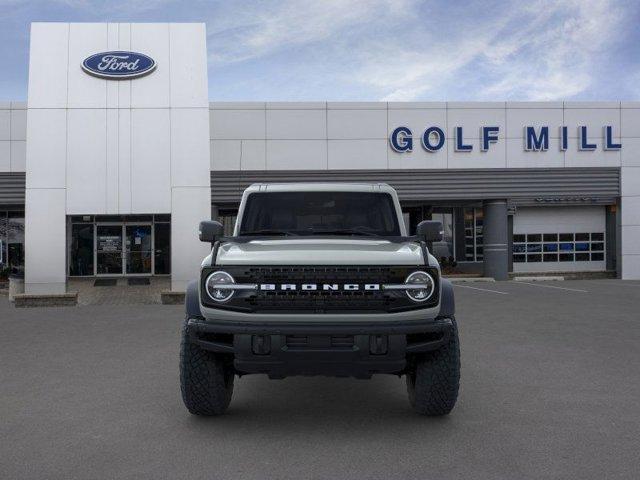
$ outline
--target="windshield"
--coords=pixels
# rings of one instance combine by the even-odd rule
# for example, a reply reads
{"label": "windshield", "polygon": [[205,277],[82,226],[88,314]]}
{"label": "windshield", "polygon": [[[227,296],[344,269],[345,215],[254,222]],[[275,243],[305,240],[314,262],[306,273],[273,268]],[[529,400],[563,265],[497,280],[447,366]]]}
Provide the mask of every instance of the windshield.
{"label": "windshield", "polygon": [[239,234],[244,235],[319,235],[400,236],[400,230],[392,196],[386,193],[351,192],[265,192],[250,194],[247,199]]}

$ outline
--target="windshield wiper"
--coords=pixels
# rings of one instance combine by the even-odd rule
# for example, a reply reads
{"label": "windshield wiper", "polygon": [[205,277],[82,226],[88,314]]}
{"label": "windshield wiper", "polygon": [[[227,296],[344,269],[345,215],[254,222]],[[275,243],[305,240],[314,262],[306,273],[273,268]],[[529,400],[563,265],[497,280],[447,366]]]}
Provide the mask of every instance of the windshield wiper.
{"label": "windshield wiper", "polygon": [[286,236],[298,236],[298,234],[288,231],[272,229],[262,229],[258,230],[241,232],[240,235],[243,236],[261,235]]}

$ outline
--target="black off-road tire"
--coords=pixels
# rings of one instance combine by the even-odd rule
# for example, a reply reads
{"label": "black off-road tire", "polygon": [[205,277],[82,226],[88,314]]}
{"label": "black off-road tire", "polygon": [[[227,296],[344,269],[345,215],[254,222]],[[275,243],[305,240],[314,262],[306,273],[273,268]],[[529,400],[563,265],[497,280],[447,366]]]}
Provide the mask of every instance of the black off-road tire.
{"label": "black off-road tire", "polygon": [[180,383],[183,402],[190,413],[197,415],[210,416],[224,414],[232,398],[234,379],[234,373],[231,365],[225,363],[223,358],[217,356],[211,352],[204,350],[191,342],[187,330],[187,321],[185,321],[182,331],[182,336],[180,352]]}
{"label": "black off-road tire", "polygon": [[410,403],[414,410],[421,414],[429,416],[439,416],[449,414],[457,402],[460,378],[460,355],[457,325],[453,317],[453,330],[450,335],[448,342],[437,350],[431,352],[427,352],[417,359],[414,367],[406,376],[407,390]]}

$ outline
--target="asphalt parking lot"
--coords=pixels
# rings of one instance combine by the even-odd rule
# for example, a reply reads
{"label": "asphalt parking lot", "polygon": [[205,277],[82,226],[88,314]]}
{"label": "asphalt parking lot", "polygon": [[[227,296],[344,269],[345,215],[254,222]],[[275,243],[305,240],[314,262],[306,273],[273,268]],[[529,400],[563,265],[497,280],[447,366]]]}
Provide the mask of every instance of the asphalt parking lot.
{"label": "asphalt parking lot", "polygon": [[459,478],[492,479],[638,478],[640,439],[640,281],[592,280],[530,283],[505,282],[460,284],[455,287],[462,349],[462,382],[459,402],[450,416],[436,419],[417,416],[409,408],[403,379],[383,375],[369,381],[325,378],[293,378],[277,381],[254,375],[239,379],[228,415],[217,418],[199,418],[189,415],[182,405],[178,385],[178,347],[182,308],[156,305],[102,306],[49,309],[14,309],[0,296],[0,478],[90,479],[94,478],[391,479]]}

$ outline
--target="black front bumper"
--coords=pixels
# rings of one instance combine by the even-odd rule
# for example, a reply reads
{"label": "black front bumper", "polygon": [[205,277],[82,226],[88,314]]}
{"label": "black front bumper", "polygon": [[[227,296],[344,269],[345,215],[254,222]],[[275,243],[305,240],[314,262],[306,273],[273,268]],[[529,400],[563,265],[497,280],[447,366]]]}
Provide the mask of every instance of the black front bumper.
{"label": "black front bumper", "polygon": [[208,351],[233,356],[234,367],[239,374],[263,373],[275,378],[297,375],[351,376],[361,378],[368,378],[375,373],[403,373],[407,367],[407,356],[437,349],[448,341],[455,328],[451,318],[438,318],[430,320],[360,324],[346,322],[309,324],[293,323],[259,323],[206,321],[202,318],[189,318],[187,331],[191,342]]}

